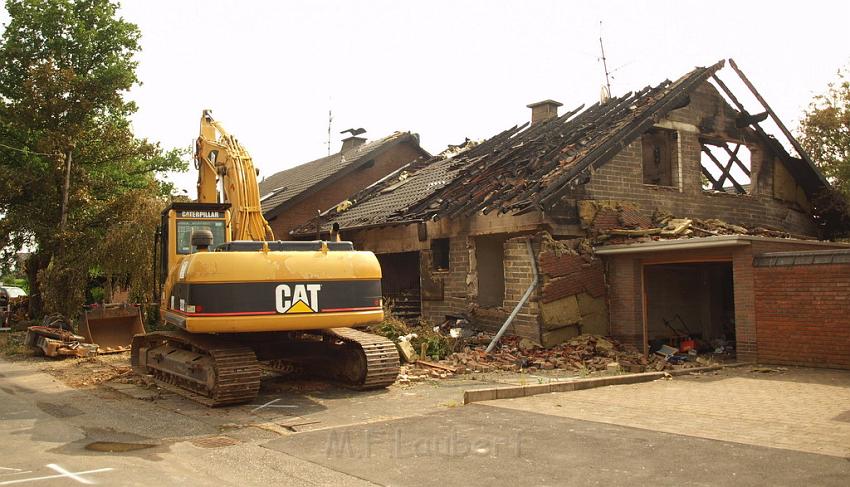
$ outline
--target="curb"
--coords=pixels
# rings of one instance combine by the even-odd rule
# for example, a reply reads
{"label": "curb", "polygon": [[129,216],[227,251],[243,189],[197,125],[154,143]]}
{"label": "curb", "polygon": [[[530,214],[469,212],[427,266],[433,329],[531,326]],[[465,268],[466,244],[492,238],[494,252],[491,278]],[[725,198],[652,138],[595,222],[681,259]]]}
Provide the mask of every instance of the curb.
{"label": "curb", "polygon": [[726,368],[753,364],[749,363],[736,363],[734,364],[719,365],[657,372],[651,372],[602,377],[532,385],[500,387],[468,390],[464,391],[464,405],[472,403],[500,399],[506,399],[530,396],[555,392],[565,392],[617,385],[630,384],[654,381],[662,378],[666,375],[673,376],[687,375],[696,372],[704,372],[720,370]]}

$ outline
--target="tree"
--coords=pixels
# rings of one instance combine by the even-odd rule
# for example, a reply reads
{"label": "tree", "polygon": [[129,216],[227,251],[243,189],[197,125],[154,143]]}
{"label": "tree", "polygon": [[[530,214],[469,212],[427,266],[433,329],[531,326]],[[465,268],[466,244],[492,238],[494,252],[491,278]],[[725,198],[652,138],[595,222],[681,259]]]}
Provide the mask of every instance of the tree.
{"label": "tree", "polygon": [[804,148],[818,165],[835,188],[846,197],[850,197],[850,82],[847,78],[847,69],[838,71],[838,80],[829,84],[826,93],[815,97],[805,112],[800,125],[800,141]]}
{"label": "tree", "polygon": [[[171,189],[155,180],[156,173],[187,168],[179,150],[164,151],[159,145],[134,136],[128,119],[136,110],[135,104],[124,99],[129,89],[137,83],[135,54],[139,51],[140,33],[137,26],[117,16],[118,4],[107,0],[6,0],[6,8],[11,19],[0,39],[0,215],[0,249],[16,249],[27,243],[36,249],[28,264],[27,272],[33,297],[31,310],[37,313],[42,302],[48,310],[75,315],[83,301],[90,270],[99,268],[104,253],[98,251],[123,216],[134,214],[124,200],[155,200],[163,204],[162,196]],[[137,260],[131,268],[148,268],[151,262],[141,262],[145,255],[128,253],[127,258]],[[140,227],[150,226],[149,217]],[[118,216],[114,211],[129,212]]]}

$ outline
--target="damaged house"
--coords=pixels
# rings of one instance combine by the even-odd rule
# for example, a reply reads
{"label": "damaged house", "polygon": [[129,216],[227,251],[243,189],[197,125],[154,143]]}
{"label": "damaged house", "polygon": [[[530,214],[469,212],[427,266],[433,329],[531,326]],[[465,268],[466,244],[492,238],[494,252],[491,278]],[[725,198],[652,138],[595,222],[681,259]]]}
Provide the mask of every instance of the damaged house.
{"label": "damaged house", "polygon": [[420,147],[418,134],[406,132],[396,132],[388,136],[372,141],[366,141],[364,129],[350,129],[345,132],[351,135],[343,140],[340,152],[305,163],[271,175],[259,183],[262,210],[277,238],[285,240],[290,238],[290,231],[315,217],[319,209],[326,209],[417,158],[431,156]]}
{"label": "damaged house", "polygon": [[[761,271],[774,253],[845,252],[840,244],[817,241],[818,229],[810,201],[829,185],[732,60],[731,65],[763,106],[750,114],[718,74],[726,65],[723,60],[712,66],[696,68],[682,77],[558,115],[559,102],[548,100],[530,105],[532,122],[509,129],[479,143],[466,142],[434,157],[418,159],[355,194],[291,233],[298,238],[314,238],[317,226],[376,253],[382,265],[384,293],[408,319],[419,316],[433,323],[464,316],[476,327],[496,331],[508,321],[508,331],[548,346],[583,333],[610,335],[648,353],[664,344],[677,346],[690,341],[705,349],[734,349],[743,361],[773,354],[783,328],[758,328],[760,313],[755,297],[771,282]],[[771,116],[798,153],[796,157],[760,126]],[[837,324],[834,333],[846,343],[849,324]],[[840,255],[829,260],[831,266],[845,266]],[[809,363],[811,354],[788,362]]]}

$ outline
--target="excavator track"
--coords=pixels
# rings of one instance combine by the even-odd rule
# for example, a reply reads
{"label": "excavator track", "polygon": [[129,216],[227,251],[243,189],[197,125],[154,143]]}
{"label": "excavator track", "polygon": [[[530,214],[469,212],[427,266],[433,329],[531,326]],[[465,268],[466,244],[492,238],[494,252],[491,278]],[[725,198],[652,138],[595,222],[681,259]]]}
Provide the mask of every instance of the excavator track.
{"label": "excavator track", "polygon": [[156,332],[149,334],[135,336],[132,343],[131,363],[136,373],[152,375],[160,387],[211,407],[238,404],[251,401],[256,398],[260,385],[260,368],[254,350],[236,342],[209,335],[195,335],[183,332]]}
{"label": "excavator track", "polygon": [[[321,336],[341,341],[353,347],[358,348],[361,354],[360,359],[351,364],[344,364],[347,369],[345,376],[348,380],[343,385],[360,390],[378,389],[389,386],[395,382],[400,372],[400,363],[398,351],[395,344],[385,337],[364,332],[350,328],[335,328],[317,331]],[[359,367],[359,371],[354,369]]]}

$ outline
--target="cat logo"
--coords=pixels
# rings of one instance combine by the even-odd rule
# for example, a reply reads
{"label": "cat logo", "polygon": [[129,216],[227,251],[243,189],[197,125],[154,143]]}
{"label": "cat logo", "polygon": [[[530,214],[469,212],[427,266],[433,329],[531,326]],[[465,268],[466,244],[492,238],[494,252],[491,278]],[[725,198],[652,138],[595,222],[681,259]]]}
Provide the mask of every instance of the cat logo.
{"label": "cat logo", "polygon": [[319,300],[318,296],[321,289],[321,284],[297,284],[293,285],[281,284],[276,287],[275,291],[276,311],[281,314],[300,313],[312,313],[319,312]]}

